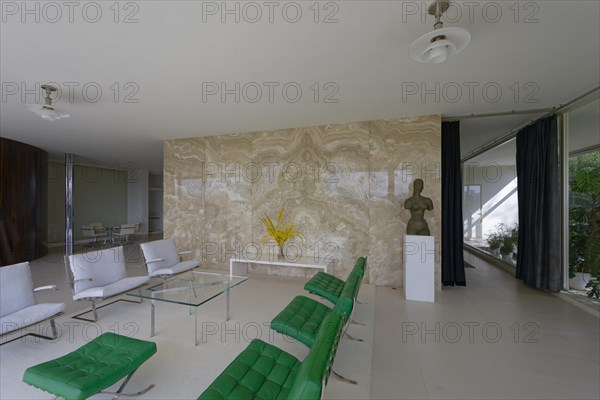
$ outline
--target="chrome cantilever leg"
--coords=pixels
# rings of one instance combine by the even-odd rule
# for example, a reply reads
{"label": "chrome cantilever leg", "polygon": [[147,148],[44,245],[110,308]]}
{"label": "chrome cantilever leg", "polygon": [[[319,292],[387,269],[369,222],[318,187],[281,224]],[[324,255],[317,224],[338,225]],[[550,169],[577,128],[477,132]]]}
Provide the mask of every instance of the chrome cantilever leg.
{"label": "chrome cantilever leg", "polygon": [[357,385],[357,381],[345,377],[338,373],[333,369],[330,371],[339,379],[344,382]]}
{"label": "chrome cantilever leg", "polygon": [[151,337],[154,337],[155,335],[155,301],[152,297],[151,302]]}
{"label": "chrome cantilever leg", "polygon": [[59,313],[51,318],[49,322],[50,322],[50,324],[52,335],[50,336],[45,335],[36,333],[27,333],[23,335],[17,337],[0,343],[0,346],[23,338],[27,336],[31,336],[43,339],[50,340],[54,340],[58,338],[58,334],[54,318],[63,313]]}
{"label": "chrome cantilever leg", "polygon": [[347,332],[346,332],[343,334],[351,340],[363,342],[363,339],[357,338],[354,337]]}
{"label": "chrome cantilever leg", "polygon": [[137,368],[129,374],[116,392],[102,391],[97,393],[109,394],[114,395],[113,400],[115,400],[122,396],[127,397],[133,397],[138,396],[144,394],[156,386],[153,383],[144,389],[138,392],[134,393],[122,393],[122,392],[132,376],[137,370]]}
{"label": "chrome cantilever leg", "polygon": [[[93,299],[94,300],[88,299],[80,299],[83,300],[87,300],[92,302],[92,310],[88,311],[85,311],[81,313],[71,317],[71,318],[85,321],[90,322],[97,322],[98,318],[97,309],[109,306],[115,303],[120,302],[125,302],[138,304],[143,303],[143,298],[140,297],[140,299],[136,301],[137,300],[131,300],[123,298],[120,298],[111,302],[102,305],[98,307],[96,306],[97,300]],[[81,316],[86,314],[92,312],[94,317],[93,319],[86,318]],[[139,292],[141,293],[141,289]]]}
{"label": "chrome cantilever leg", "polygon": [[56,339],[58,337],[58,333],[56,327],[55,320],[53,319],[51,319],[50,322],[52,334],[51,339],[52,340]]}

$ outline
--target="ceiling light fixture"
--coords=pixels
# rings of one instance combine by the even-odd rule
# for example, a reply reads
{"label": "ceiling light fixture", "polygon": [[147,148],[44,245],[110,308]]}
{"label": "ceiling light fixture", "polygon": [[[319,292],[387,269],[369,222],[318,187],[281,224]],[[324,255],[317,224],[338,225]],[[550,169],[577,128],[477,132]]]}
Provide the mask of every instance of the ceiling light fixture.
{"label": "ceiling light fixture", "polygon": [[37,115],[46,120],[53,121],[69,117],[70,115],[65,111],[59,108],[52,105],[51,93],[57,91],[56,87],[49,85],[42,85],[41,87],[46,93],[46,97],[44,98],[45,104],[42,105],[38,104],[27,104],[26,107]]}
{"label": "ceiling light fixture", "polygon": [[434,31],[428,33],[422,36],[413,42],[410,47],[410,57],[419,62],[438,64],[446,60],[448,56],[454,55],[464,49],[469,43],[471,39],[470,33],[465,28],[455,27],[444,28],[440,18],[449,7],[449,0],[436,0],[428,7],[428,12],[436,17],[436,22],[434,25]]}

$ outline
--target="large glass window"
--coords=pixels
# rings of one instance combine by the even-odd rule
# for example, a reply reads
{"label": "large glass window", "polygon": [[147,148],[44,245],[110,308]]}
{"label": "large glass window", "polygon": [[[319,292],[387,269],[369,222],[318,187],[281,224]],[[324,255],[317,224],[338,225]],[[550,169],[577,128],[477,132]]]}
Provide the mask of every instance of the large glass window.
{"label": "large glass window", "polygon": [[599,99],[589,103],[568,113],[569,151],[569,194],[568,203],[569,227],[568,231],[569,241],[569,288],[574,292],[596,298],[600,297],[600,224],[600,109]]}
{"label": "large glass window", "polygon": [[518,219],[518,203],[515,158],[516,154],[515,139],[513,139],[463,163],[463,205],[464,239],[466,243],[514,265],[516,257],[516,239]]}

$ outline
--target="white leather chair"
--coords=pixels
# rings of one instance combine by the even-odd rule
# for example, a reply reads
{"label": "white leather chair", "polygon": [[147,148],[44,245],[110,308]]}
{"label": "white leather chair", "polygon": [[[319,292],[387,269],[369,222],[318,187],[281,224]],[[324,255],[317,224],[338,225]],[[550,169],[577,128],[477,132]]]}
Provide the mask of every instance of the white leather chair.
{"label": "white leather chair", "polygon": [[115,238],[118,238],[120,244],[122,241],[123,237],[125,237],[125,244],[129,243],[129,235],[133,235],[135,232],[135,224],[123,224],[113,232],[113,243],[115,242]]}
{"label": "white leather chair", "polygon": [[[98,321],[96,303],[100,301],[140,287],[148,282],[149,276],[127,277],[124,258],[123,247],[119,246],[107,249],[72,255],[68,257],[67,261],[71,275],[70,280],[73,291],[73,300],[78,301],[91,301],[94,320],[80,317],[88,311],[73,317],[74,318],[92,322]],[[137,303],[139,302],[123,299],[114,301],[124,301]],[[104,307],[115,302],[111,302],[98,308]]]}
{"label": "white leather chair", "polygon": [[181,261],[179,256],[192,253],[190,251],[178,253],[175,242],[176,241],[172,238],[139,244],[141,248],[148,270],[149,277],[156,277],[166,278],[198,267],[200,264],[200,260]]}
{"label": "white leather chair", "polygon": [[34,288],[31,275],[30,267],[28,261],[23,263],[15,264],[0,268],[0,336],[22,328],[31,325],[50,319],[50,324],[52,331],[52,336],[48,336],[31,332],[26,334],[2,343],[3,344],[13,341],[25,336],[30,335],[51,340],[58,338],[54,318],[63,313],[65,308],[65,303],[37,303],[34,293],[41,290],[50,289],[56,290],[56,285],[51,285]]}

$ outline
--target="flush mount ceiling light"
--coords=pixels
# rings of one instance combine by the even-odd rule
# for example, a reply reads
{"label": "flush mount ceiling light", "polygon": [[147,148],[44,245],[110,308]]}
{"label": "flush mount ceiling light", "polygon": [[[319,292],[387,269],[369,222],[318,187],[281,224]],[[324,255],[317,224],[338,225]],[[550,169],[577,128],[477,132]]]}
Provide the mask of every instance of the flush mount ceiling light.
{"label": "flush mount ceiling light", "polygon": [[446,60],[448,56],[454,55],[464,49],[469,43],[471,39],[470,33],[465,28],[455,27],[443,28],[443,24],[441,21],[441,16],[449,7],[449,0],[436,0],[428,7],[428,12],[436,17],[436,22],[434,25],[434,31],[428,33],[422,36],[413,42],[410,47],[410,57],[419,62],[438,64]]}
{"label": "flush mount ceiling light", "polygon": [[49,85],[42,85],[41,87],[46,93],[46,97],[44,98],[45,104],[42,105],[38,104],[27,104],[26,107],[37,115],[46,120],[53,121],[58,120],[64,118],[68,118],[70,115],[65,111],[59,108],[52,105],[51,93],[57,91],[56,87]]}

